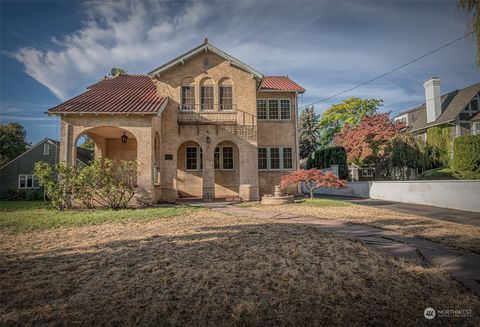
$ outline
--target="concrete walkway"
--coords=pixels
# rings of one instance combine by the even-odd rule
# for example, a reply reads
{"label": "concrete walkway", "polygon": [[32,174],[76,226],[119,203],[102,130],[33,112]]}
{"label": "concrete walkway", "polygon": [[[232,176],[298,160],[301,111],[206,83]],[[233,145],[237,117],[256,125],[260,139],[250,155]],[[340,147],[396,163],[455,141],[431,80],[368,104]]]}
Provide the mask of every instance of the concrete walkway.
{"label": "concrete walkway", "polygon": [[226,205],[212,207],[211,209],[215,211],[230,215],[263,219],[286,220],[292,223],[305,224],[328,232],[340,234],[349,237],[358,239],[368,245],[397,256],[412,260],[418,264],[426,267],[433,266],[438,266],[447,270],[454,279],[473,291],[478,296],[480,296],[480,255],[463,251],[438,243],[418,238],[401,236],[392,232],[366,225],[358,224],[351,224],[339,221],[331,220],[323,220],[312,217],[297,215],[286,213],[277,213],[265,211],[261,211]]}
{"label": "concrete walkway", "polygon": [[389,201],[364,198],[347,197],[337,196],[319,195],[318,198],[345,200],[355,204],[387,209],[398,212],[423,216],[433,219],[446,221],[463,224],[466,224],[480,227],[480,213],[474,212],[429,206]]}

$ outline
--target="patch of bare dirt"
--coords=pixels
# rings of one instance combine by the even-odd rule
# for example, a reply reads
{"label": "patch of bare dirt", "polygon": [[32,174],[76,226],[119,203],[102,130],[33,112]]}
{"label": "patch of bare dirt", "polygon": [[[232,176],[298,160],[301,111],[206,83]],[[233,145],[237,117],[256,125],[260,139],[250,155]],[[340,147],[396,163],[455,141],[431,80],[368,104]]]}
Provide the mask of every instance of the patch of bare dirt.
{"label": "patch of bare dirt", "polygon": [[359,205],[355,205],[344,207],[317,207],[300,204],[289,204],[278,206],[261,206],[251,207],[251,209],[295,214],[326,219],[340,220],[352,223],[365,224],[375,226],[396,232],[402,235],[419,237],[442,243],[459,248],[466,249],[475,252],[480,253],[480,228],[475,226],[443,221],[421,216],[397,212],[387,209],[375,208]]}
{"label": "patch of bare dirt", "polygon": [[[437,269],[425,269],[366,247],[361,243],[325,233],[309,226],[227,216],[200,209],[189,216],[164,219],[140,223],[110,224],[73,228],[63,228],[33,233],[15,234],[0,234],[0,325],[72,325],[211,326],[362,325],[417,325],[426,323],[423,313],[425,308],[472,309],[477,316],[480,308],[480,300],[457,284],[445,273]],[[471,318],[438,318],[436,324],[479,325],[478,316]]]}

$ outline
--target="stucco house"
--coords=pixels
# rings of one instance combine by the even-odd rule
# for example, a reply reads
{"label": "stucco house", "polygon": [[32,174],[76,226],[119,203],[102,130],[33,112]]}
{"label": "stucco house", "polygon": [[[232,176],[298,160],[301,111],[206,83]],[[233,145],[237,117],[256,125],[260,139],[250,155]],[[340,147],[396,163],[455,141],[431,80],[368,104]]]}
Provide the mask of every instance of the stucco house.
{"label": "stucco house", "polygon": [[403,121],[406,125],[406,131],[425,139],[428,128],[436,126],[449,127],[451,136],[456,137],[461,135],[476,134],[480,134],[480,83],[473,84],[465,88],[452,91],[442,95],[440,90],[441,80],[437,77],[432,77],[424,83],[425,94],[426,102],[422,105],[403,112],[397,115],[394,119],[396,121]]}
{"label": "stucco house", "polygon": [[142,197],[151,203],[176,201],[180,197],[197,197],[209,201],[215,198],[238,197],[247,200],[257,200],[262,194],[271,193],[282,175],[299,167],[297,129],[297,97],[306,90],[286,76],[266,76],[212,45],[206,41],[202,44],[153,70],[145,75],[124,75],[104,79],[89,87],[87,91],[49,110],[48,115],[58,115],[61,120],[61,136],[60,159],[74,165],[77,139],[85,134],[95,142],[95,156],[122,160],[138,159],[140,166],[137,182]]}
{"label": "stucco house", "polygon": [[[48,163],[52,165],[59,163],[60,146],[60,142],[56,140],[46,138],[31,146],[24,152],[1,167],[0,168],[0,198],[6,198],[9,191],[18,191],[27,192],[34,191],[40,188],[38,180],[34,174],[34,169],[35,163],[40,161]],[[93,157],[93,151],[81,148],[76,148],[76,165],[86,165]]]}

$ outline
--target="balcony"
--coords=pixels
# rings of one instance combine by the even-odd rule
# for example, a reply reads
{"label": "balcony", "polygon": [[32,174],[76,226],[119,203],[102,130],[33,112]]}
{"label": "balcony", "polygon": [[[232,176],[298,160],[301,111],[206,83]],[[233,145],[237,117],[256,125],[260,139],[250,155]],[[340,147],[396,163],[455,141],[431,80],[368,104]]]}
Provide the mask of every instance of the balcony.
{"label": "balcony", "polygon": [[185,105],[182,105],[178,114],[178,124],[218,124],[233,125],[237,123],[237,118],[236,105],[230,104],[224,104],[220,105],[216,104],[202,104],[200,105],[189,104]]}

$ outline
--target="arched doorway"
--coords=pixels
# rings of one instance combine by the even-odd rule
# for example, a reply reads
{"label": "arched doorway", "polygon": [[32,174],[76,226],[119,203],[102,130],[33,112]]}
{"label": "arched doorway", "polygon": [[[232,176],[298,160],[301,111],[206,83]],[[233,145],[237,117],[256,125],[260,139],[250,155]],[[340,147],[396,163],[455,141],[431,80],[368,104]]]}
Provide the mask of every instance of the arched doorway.
{"label": "arched doorway", "polygon": [[177,152],[177,167],[176,188],[178,193],[178,197],[183,198],[201,198],[203,194],[203,151],[201,146],[195,141],[188,141],[180,145]]}
{"label": "arched doorway", "polygon": [[215,190],[215,198],[235,198],[239,196],[240,174],[239,154],[239,150],[236,144],[230,141],[224,141],[217,144],[218,145],[214,148]]}

